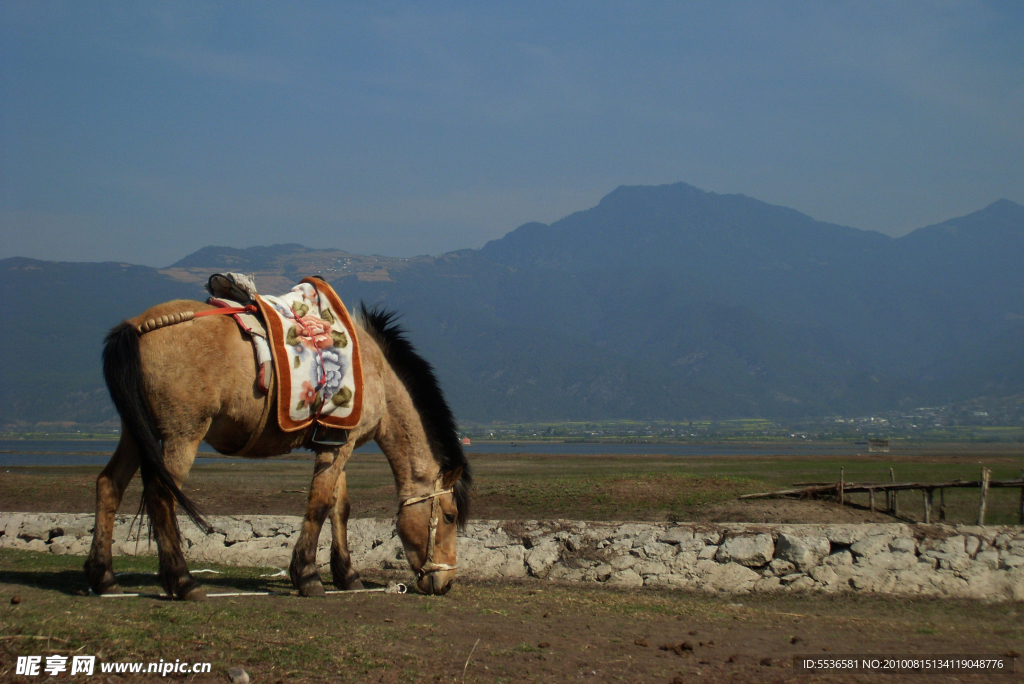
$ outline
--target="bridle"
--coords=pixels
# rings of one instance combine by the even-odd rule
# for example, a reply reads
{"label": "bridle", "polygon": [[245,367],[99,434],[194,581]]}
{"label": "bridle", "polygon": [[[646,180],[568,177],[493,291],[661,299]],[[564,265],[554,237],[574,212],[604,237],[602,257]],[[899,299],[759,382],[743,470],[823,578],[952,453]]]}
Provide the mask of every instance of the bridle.
{"label": "bridle", "polygon": [[429,494],[408,498],[400,503],[399,512],[405,507],[432,500],[429,524],[429,535],[425,562],[416,573],[417,579],[421,579],[427,575],[434,572],[454,570],[458,567],[454,564],[434,563],[433,559],[436,533],[441,514],[440,495],[453,493],[454,487],[441,490],[441,477],[434,482],[434,491]]}

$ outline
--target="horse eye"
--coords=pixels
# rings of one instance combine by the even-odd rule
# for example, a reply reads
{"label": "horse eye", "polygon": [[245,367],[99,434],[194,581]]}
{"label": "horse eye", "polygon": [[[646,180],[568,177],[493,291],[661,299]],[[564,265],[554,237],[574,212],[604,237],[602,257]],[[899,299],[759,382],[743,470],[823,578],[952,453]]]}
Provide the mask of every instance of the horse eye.
{"label": "horse eye", "polygon": [[445,522],[449,524],[454,524],[456,519],[456,514],[446,513],[444,515]]}

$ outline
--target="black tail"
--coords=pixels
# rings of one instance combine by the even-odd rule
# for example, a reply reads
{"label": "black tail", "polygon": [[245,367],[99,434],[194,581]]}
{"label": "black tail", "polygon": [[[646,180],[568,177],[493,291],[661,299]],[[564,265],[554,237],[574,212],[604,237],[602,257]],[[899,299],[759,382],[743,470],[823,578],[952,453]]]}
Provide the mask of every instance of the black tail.
{"label": "black tail", "polygon": [[137,331],[130,323],[124,322],[111,330],[106,338],[103,356],[103,368],[105,380],[112,400],[126,428],[138,447],[140,455],[140,468],[144,484],[148,485],[156,479],[173,497],[181,508],[200,529],[210,529],[193,502],[182,492],[167,469],[163,457],[163,449],[155,430],[154,423],[144,392],[141,358]]}

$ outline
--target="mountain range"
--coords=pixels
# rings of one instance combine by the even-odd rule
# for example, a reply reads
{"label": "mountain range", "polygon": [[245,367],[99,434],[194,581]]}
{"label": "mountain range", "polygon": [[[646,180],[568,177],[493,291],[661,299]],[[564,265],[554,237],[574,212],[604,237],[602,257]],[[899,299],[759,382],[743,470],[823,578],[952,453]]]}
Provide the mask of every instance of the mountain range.
{"label": "mountain range", "polygon": [[[1024,393],[1024,206],[1002,199],[979,211],[897,237],[821,222],[799,212],[741,195],[711,193],[680,183],[660,186],[621,186],[593,206],[548,225],[530,222],[479,249],[403,260],[288,244],[244,249],[205,247],[164,269],[117,264],[56,263],[17,258],[0,261],[0,319],[10,333],[0,340],[4,364],[0,395],[0,424],[16,425],[61,421],[98,422],[114,418],[99,377],[99,351],[105,329],[161,300],[179,297],[204,298],[201,287],[210,273],[231,270],[255,274],[260,291],[277,294],[305,275],[322,274],[353,309],[359,300],[399,310],[412,340],[434,364],[459,418],[475,422],[626,418],[675,420],[740,417],[792,418],[859,413]],[[26,316],[24,306],[41,298],[52,303],[53,317]]]}

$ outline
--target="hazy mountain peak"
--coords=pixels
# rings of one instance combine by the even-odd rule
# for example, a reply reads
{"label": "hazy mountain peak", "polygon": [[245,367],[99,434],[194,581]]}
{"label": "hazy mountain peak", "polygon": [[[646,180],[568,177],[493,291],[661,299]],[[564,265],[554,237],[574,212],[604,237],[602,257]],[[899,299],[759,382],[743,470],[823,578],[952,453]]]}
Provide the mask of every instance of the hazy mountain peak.
{"label": "hazy mountain peak", "polygon": [[650,186],[642,185],[620,185],[601,199],[596,207],[616,205],[626,203],[672,200],[698,200],[707,198],[716,194],[701,189],[683,182]]}
{"label": "hazy mountain peak", "polygon": [[975,213],[979,214],[996,215],[1014,218],[1020,221],[1024,221],[1024,206],[1004,198],[996,201],[986,207]]}
{"label": "hazy mountain peak", "polygon": [[923,227],[915,230],[902,239],[913,244],[921,241],[952,240],[961,241],[966,240],[977,244],[979,240],[996,248],[1007,240],[1024,240],[1024,206],[1005,199],[1000,199],[980,210],[936,224]]}
{"label": "hazy mountain peak", "polygon": [[246,248],[237,248],[222,246],[209,246],[202,248],[171,265],[167,268],[193,268],[211,266],[222,268],[226,265],[240,269],[252,269],[262,267],[270,260],[284,255],[314,251],[312,249],[296,243],[285,243],[266,246],[258,246]]}

